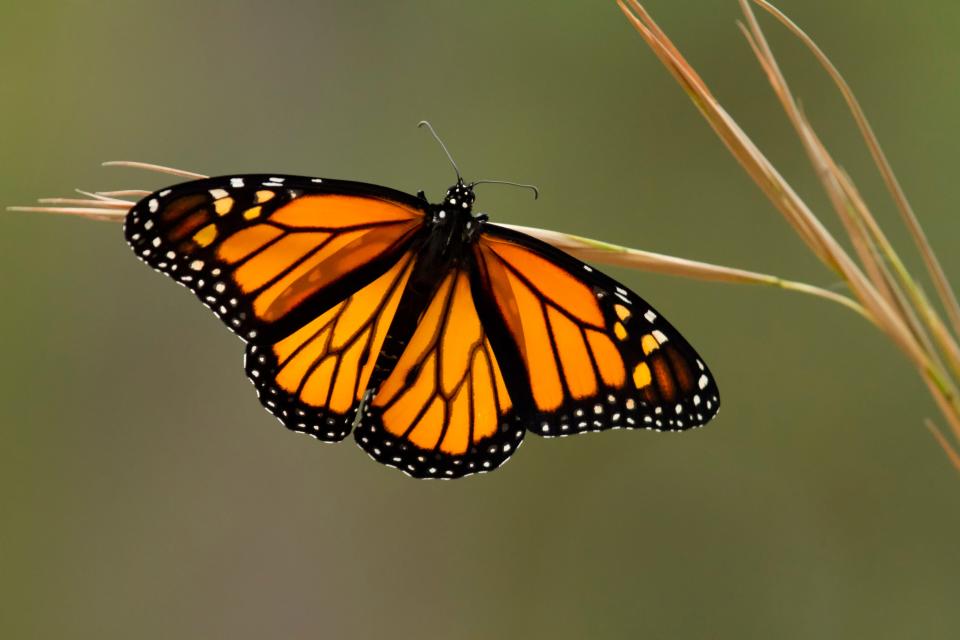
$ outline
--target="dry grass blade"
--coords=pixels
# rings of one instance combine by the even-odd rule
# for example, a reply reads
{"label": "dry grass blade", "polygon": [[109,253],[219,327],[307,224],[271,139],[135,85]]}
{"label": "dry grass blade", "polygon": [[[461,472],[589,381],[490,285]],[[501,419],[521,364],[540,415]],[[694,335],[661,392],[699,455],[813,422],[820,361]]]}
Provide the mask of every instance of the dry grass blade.
{"label": "dry grass blade", "polygon": [[[45,204],[79,205],[81,206],[89,204],[92,201],[88,198],[43,198],[38,200],[38,203]],[[97,206],[101,206],[105,208],[115,208],[123,210],[129,209],[129,204],[125,203],[106,201],[100,201]]]}
{"label": "dry grass blade", "polygon": [[[133,189],[98,192],[90,192],[77,189],[76,191],[87,197],[82,199],[76,198],[44,198],[37,200],[42,206],[9,206],[6,210],[16,212],[34,212],[78,216],[97,221],[123,222],[130,208],[136,203],[122,198],[129,197],[141,198],[151,194],[148,190]],[[155,164],[135,161],[106,161],[101,166],[141,169],[188,179],[203,179],[209,177],[203,174]]]}
{"label": "dry grass blade", "polygon": [[[937,346],[943,353],[947,364],[951,369],[956,377],[960,378],[960,347],[939,315],[916,283],[887,237],[869,210],[849,176],[838,167],[834,167],[842,186],[854,208],[853,212],[860,220],[870,237],[871,246],[875,246],[885,259],[879,261],[879,265],[895,297],[898,307],[904,315],[918,339],[923,343],[926,351],[936,358],[936,348],[931,344],[927,332],[932,333]],[[892,267],[895,278],[889,271],[888,265]]]}
{"label": "dry grass blade", "polygon": [[840,304],[869,320],[869,314],[862,306],[848,297],[833,291],[812,285],[780,278],[776,276],[620,246],[596,240],[554,231],[516,225],[500,224],[540,239],[587,262],[626,267],[638,270],[708,281],[741,284],[759,284],[807,294]]}
{"label": "dry grass blade", "polygon": [[[908,327],[927,353],[936,355],[927,332],[912,305],[922,300],[915,295],[920,291],[914,285],[886,236],[880,228],[849,176],[837,165],[805,117],[801,114],[805,126],[823,157],[829,165],[828,170],[841,191],[839,195],[841,206],[837,212],[854,244],[855,249],[866,266],[868,276],[877,287],[878,293],[886,298],[905,320]],[[892,263],[900,279],[894,278],[887,263]],[[905,285],[910,294],[904,292]]]}
{"label": "dry grass blade", "polygon": [[[895,298],[883,273],[883,267],[874,247],[861,222],[853,214],[851,206],[835,172],[836,164],[803,114],[777,64],[773,55],[752,15],[748,13],[749,28],[742,23],[737,23],[755,55],[802,142],[821,182],[850,239],[871,283],[877,287],[877,293],[889,302]],[[750,7],[740,0],[746,13]]]}
{"label": "dry grass blade", "polygon": [[123,197],[129,197],[144,198],[152,192],[145,190],[121,190],[117,191],[94,192],[96,193],[93,195],[118,198]]}
{"label": "dry grass blade", "polygon": [[108,161],[102,163],[102,166],[113,167],[121,167],[143,169],[189,179],[203,179],[208,177],[208,176],[194,172],[148,163],[133,161]]}
{"label": "dry grass blade", "polygon": [[846,279],[863,304],[877,313],[885,331],[901,344],[920,368],[933,371],[950,398],[958,398],[957,386],[945,375],[939,354],[923,347],[929,344],[929,340],[918,323],[913,322],[917,314],[903,312],[903,308],[895,309],[896,302],[892,290],[897,284],[888,278],[888,272],[879,260],[876,249],[864,226],[864,219],[873,220],[873,216],[865,206],[859,209],[849,198],[849,191],[843,188],[844,176],[835,162],[800,109],[752,10],[749,0],[739,0],[750,29],[741,26],[783,108],[799,137],[831,203],[846,229],[868,277],[853,262],[838,255],[838,260],[843,264]]}
{"label": "dry grass blade", "polygon": [[[739,0],[746,22],[741,28],[798,137],[854,249],[855,258],[844,249],[712,95],[710,89],[637,0],[618,0],[618,5],[647,44],[682,87],[732,154],[812,251],[825,264],[843,278],[866,317],[879,327],[914,364],[956,437],[960,441],[960,395],[954,375],[960,378],[960,347],[897,254],[848,175],[836,163],[798,105],[750,6],[752,1],[774,14],[810,47],[841,89],[867,144],[916,241],[951,319],[960,318],[955,296],[854,96],[828,59],[798,27],[763,0]],[[955,449],[944,447],[951,459],[955,459]]]}
{"label": "dry grass blade", "polygon": [[827,56],[809,36],[784,14],[764,0],[752,0],[759,6],[771,14],[785,26],[807,46],[837,86],[847,104],[884,181],[906,224],[932,278],[938,293],[956,332],[960,335],[960,304],[909,202],[862,108],[849,85]]}
{"label": "dry grass blade", "polygon": [[824,242],[825,230],[790,186],[728,113],[722,107],[693,68],[683,57],[666,35],[653,20],[640,3],[635,0],[618,0],[618,5],[649,46],[682,87],[723,142],[748,174],[768,197],[781,211],[787,220],[813,252],[833,269],[839,272],[839,265],[835,264],[829,244]]}
{"label": "dry grass blade", "polygon": [[900,318],[894,314],[888,303],[881,297],[859,268],[800,197],[714,97],[700,77],[637,0],[618,0],[618,4],[647,43],[685,89],[733,155],[819,258],[843,277],[875,322],[893,338],[900,349],[916,361],[927,361],[925,356]]}
{"label": "dry grass blade", "polygon": [[946,453],[950,461],[957,470],[960,471],[960,454],[941,431],[931,420],[927,419],[925,423],[927,427],[938,443]]}
{"label": "dry grass blade", "polygon": [[[960,346],[909,271],[879,225],[848,175],[836,164],[801,112],[797,111],[795,124],[805,140],[813,146],[814,162],[824,161],[824,185],[860,256],[879,291],[888,291],[909,328],[936,366],[942,370],[944,360],[955,375],[960,377]],[[956,299],[935,255],[930,247],[896,178],[857,100],[837,69],[811,38],[786,16],[763,0],[752,0],[775,16],[806,44],[829,74],[843,95],[887,185],[918,245],[945,307],[949,312]],[[750,40],[754,34],[763,37],[746,0],[740,0],[751,23]],[[773,56],[764,40],[764,51],[757,51],[762,65]],[[782,97],[785,90],[790,101],[789,90],[780,76],[773,79],[774,84],[782,81],[783,89],[777,93]],[[938,353],[930,343],[927,331],[931,332],[942,354]],[[895,280],[878,253],[894,268]],[[951,395],[957,396],[955,383]]]}

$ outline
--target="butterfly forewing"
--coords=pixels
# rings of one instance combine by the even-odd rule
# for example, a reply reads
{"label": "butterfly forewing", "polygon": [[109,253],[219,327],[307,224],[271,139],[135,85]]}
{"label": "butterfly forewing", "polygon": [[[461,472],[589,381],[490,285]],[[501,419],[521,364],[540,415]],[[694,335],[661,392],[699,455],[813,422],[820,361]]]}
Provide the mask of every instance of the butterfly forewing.
{"label": "butterfly forewing", "polygon": [[661,315],[635,293],[569,255],[534,238],[496,225],[489,225],[474,250],[482,284],[498,319],[512,339],[509,346],[519,354],[529,378],[531,404],[524,413],[526,427],[543,436],[556,436],[614,428],[646,428],[660,430],[680,430],[703,425],[715,415],[719,407],[719,393],[707,366],[684,338]]}
{"label": "butterfly forewing", "polygon": [[278,338],[290,333],[385,272],[410,245],[422,225],[424,203],[412,196],[362,183],[283,176],[249,175],[206,179],[187,183],[149,195],[130,211],[124,232],[135,253],[150,265],[189,288],[234,331],[246,339],[260,337]]}

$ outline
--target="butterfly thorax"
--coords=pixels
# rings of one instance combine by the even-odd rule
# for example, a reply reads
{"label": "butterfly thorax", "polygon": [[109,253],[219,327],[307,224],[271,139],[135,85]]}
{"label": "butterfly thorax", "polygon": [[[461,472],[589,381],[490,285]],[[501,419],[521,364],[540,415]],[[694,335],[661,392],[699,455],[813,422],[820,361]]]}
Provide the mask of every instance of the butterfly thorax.
{"label": "butterfly thorax", "polygon": [[428,225],[430,232],[427,250],[437,257],[442,257],[454,261],[464,254],[464,248],[476,241],[487,216],[473,216],[472,207],[475,197],[472,186],[460,181],[448,189],[441,203],[431,204]]}

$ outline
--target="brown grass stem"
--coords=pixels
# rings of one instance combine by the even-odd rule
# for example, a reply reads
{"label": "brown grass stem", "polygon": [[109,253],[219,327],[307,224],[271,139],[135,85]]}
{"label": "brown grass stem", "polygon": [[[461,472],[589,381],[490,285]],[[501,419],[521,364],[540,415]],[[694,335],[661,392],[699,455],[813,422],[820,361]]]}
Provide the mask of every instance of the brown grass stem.
{"label": "brown grass stem", "polygon": [[[829,59],[799,27],[765,0],[738,0],[745,20],[739,26],[803,147],[854,252],[845,249],[712,94],[707,85],[638,0],[617,0],[622,11],[667,70],[672,74],[731,153],[818,259],[843,279],[864,316],[884,332],[913,363],[952,430],[955,441],[960,441],[960,351],[955,334],[960,332],[960,305],[853,92]],[[841,92],[880,173],[924,261],[928,273],[953,327],[953,334],[924,293],[916,278],[911,274],[848,175],[833,158],[796,100],[752,9],[753,2],[776,17],[811,50]],[[939,441],[954,464],[959,458],[954,444],[937,432]]]}

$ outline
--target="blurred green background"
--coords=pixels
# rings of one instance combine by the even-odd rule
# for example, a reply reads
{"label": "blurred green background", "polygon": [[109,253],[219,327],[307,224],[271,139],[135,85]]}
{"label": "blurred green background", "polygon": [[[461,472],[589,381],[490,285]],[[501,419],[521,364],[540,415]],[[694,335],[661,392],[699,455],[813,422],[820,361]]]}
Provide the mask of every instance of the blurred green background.
{"label": "blurred green background", "polygon": [[[117,225],[38,215],[0,214],[0,505],[0,636],[7,638],[212,638],[955,637],[960,627],[960,482],[921,422],[937,412],[911,367],[878,332],[838,305],[773,290],[704,283],[622,270],[610,271],[664,312],[708,359],[724,395],[724,410],[709,428],[681,435],[618,431],[561,440],[533,438],[497,473],[454,482],[415,481],[371,461],[350,442],[328,447],[287,432],[261,409],[241,368],[242,344],[186,292],[133,259]],[[453,180],[444,156],[415,122],[428,117],[444,137],[468,178],[508,178],[540,185],[539,202],[523,191],[491,187],[481,193],[480,208],[498,221],[546,227],[831,286],[836,285],[736,165],[612,2],[121,2],[8,0],[0,4],[0,205],[22,204],[75,189],[158,188],[177,179],[98,165],[104,160],[133,158],[213,174],[261,171],[357,179],[436,196]],[[960,280],[956,115],[960,107],[960,6],[953,2],[782,0],[779,4],[832,55],[860,96],[949,273]],[[735,0],[649,1],[649,8],[748,131],[825,218],[828,206],[736,25]],[[801,46],[772,20],[761,18],[806,110],[902,247],[906,238],[837,95]]]}

